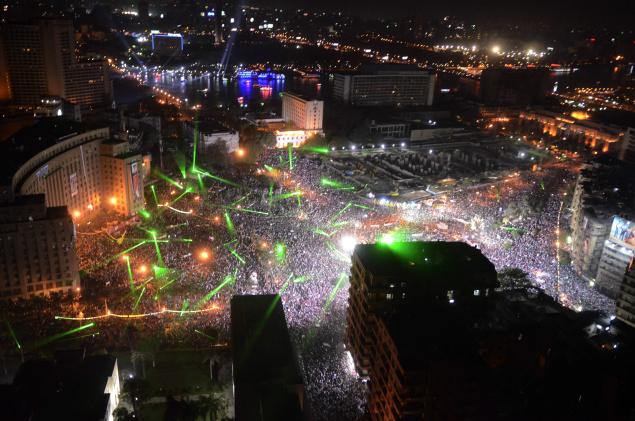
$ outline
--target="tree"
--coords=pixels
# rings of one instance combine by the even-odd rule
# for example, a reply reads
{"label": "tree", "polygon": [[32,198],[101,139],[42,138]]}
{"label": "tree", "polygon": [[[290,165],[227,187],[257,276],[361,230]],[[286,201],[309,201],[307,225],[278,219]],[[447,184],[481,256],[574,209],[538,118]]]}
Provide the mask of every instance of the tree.
{"label": "tree", "polygon": [[529,274],[519,268],[507,267],[498,272],[498,280],[500,284],[499,289],[504,290],[510,289],[527,288],[532,286],[531,282],[529,278]]}
{"label": "tree", "polygon": [[225,407],[225,403],[223,399],[217,395],[212,394],[208,395],[203,395],[199,396],[198,404],[199,410],[199,415],[203,417],[206,421],[209,418],[210,421],[217,421],[221,419],[219,413],[223,411]]}
{"label": "tree", "polygon": [[122,407],[119,407],[113,411],[113,416],[115,421],[136,421],[136,420],[133,414],[129,412],[126,408]]}
{"label": "tree", "polygon": [[130,399],[134,410],[134,414],[136,415],[136,419],[139,420],[140,416],[139,408],[141,404],[149,399],[151,395],[150,390],[150,385],[146,380],[138,378],[133,378],[127,380],[124,384],[122,392],[126,396]]}
{"label": "tree", "polygon": [[143,353],[144,357],[147,355],[151,357],[152,361],[152,367],[155,368],[156,366],[156,355],[160,348],[160,341],[158,337],[154,335],[148,335],[144,336],[143,340],[141,340],[138,346],[138,350]]}

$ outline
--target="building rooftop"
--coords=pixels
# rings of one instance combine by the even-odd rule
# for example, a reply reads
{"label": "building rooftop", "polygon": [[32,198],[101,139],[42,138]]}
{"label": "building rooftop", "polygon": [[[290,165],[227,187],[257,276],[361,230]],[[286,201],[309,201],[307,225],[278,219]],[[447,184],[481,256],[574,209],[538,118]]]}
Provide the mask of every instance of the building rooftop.
{"label": "building rooftop", "polygon": [[0,154],[3,158],[3,164],[0,170],[0,184],[10,184],[12,178],[16,171],[26,162],[35,155],[44,150],[56,144],[61,142],[70,136],[87,130],[87,125],[73,121],[55,117],[51,118],[43,118],[31,126],[22,129],[11,136],[5,141],[0,143]]}
{"label": "building rooftop", "polygon": [[288,96],[298,98],[304,101],[321,101],[319,98],[313,97],[306,94],[297,92],[286,91],[281,94]]}
{"label": "building rooftop", "polygon": [[[216,120],[200,120],[188,124],[198,128],[201,133],[207,133],[205,134],[214,133],[220,133],[233,132],[233,131]],[[198,124],[198,126],[195,125]]]}
{"label": "building rooftop", "polygon": [[260,421],[281,419],[292,420],[301,419],[300,403],[291,390],[302,385],[303,381],[291,342],[282,306],[279,295],[241,295],[231,298],[231,325],[233,357],[233,370],[235,391],[236,420]]}
{"label": "building rooftop", "polygon": [[611,218],[616,214],[632,220],[635,216],[635,173],[630,165],[610,157],[602,156],[591,161],[581,169],[583,196],[585,211],[601,219]]}
{"label": "building rooftop", "polygon": [[462,242],[413,242],[403,243],[397,242],[389,244],[380,242],[376,244],[357,245],[354,252],[368,272],[372,272],[374,278],[381,277],[393,278],[401,282],[408,281],[410,286],[417,286],[417,282],[425,291],[444,290],[466,290],[493,288],[498,287],[497,276],[494,265],[476,248]]}
{"label": "building rooftop", "polygon": [[15,405],[20,408],[20,414],[13,414],[16,420],[29,419],[35,421],[47,419],[102,420],[106,414],[109,396],[105,391],[108,378],[113,374],[116,358],[111,355],[96,355],[78,360],[74,358],[56,361],[50,360],[32,360],[21,365],[13,381],[12,388],[18,402],[24,402],[25,406]]}
{"label": "building rooftop", "polygon": [[351,71],[335,72],[339,74],[362,75],[385,75],[408,74],[414,74],[425,75],[430,73],[417,67],[419,66],[408,64],[369,64],[361,66],[357,71]]}
{"label": "building rooftop", "polygon": [[[431,359],[440,358],[445,359],[454,357],[478,359],[479,347],[489,341],[493,343],[501,342],[503,338],[527,338],[546,337],[551,343],[560,342],[567,342],[581,354],[586,353],[587,358],[599,349],[593,342],[595,337],[584,330],[600,317],[599,313],[591,311],[579,313],[560,305],[539,289],[517,289],[496,292],[480,301],[459,300],[453,304],[443,301],[427,303],[423,306],[416,302],[406,303],[396,311],[379,314],[397,348],[400,362],[406,369],[417,369]],[[422,326],[414,330],[412,326]]]}

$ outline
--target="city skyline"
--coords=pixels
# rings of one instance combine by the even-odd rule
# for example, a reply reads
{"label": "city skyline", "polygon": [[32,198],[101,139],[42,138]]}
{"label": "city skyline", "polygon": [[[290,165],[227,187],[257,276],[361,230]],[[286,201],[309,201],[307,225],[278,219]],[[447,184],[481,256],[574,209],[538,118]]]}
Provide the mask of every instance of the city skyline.
{"label": "city skyline", "polygon": [[8,0],[0,9],[0,340],[0,398],[7,421],[66,420],[372,421],[439,420],[626,420],[635,410],[629,394],[635,384],[635,47],[629,11],[620,4],[602,5],[458,1],[421,3],[410,0],[391,2],[211,2],[176,0]]}

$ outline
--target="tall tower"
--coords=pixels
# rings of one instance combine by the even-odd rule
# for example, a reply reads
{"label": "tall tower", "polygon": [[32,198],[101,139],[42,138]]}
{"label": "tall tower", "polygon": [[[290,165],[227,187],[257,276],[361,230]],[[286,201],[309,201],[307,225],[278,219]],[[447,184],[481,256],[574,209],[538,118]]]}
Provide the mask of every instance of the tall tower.
{"label": "tall tower", "polygon": [[3,46],[6,57],[6,63],[13,100],[18,104],[33,104],[38,103],[43,95],[63,96],[65,70],[76,62],[74,47],[74,31],[71,21],[55,19],[42,19],[33,23],[23,23],[7,24],[3,31]]}
{"label": "tall tower", "polygon": [[141,21],[146,21],[149,15],[149,1],[147,0],[138,0],[137,4],[137,8],[138,16]]}
{"label": "tall tower", "polygon": [[67,100],[72,103],[90,107],[102,104],[110,93],[107,68],[102,61],[78,62],[75,51],[74,27],[71,20],[61,19],[39,19],[29,23],[11,23],[4,25],[0,31],[1,41],[0,78],[0,94],[3,99],[12,99],[15,104],[32,106],[38,104],[43,96],[56,96]]}
{"label": "tall tower", "polygon": [[221,21],[222,17],[222,10],[223,4],[222,0],[217,0],[216,2],[214,22],[215,24],[214,35],[215,33],[215,43],[214,41],[215,46],[220,46],[223,42],[223,38]]}

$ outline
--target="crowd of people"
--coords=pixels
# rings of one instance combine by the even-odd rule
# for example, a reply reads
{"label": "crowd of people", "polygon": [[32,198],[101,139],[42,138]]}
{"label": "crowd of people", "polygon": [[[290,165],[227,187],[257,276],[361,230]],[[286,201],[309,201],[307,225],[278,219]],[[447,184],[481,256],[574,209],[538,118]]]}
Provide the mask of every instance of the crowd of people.
{"label": "crowd of people", "polygon": [[[532,282],[571,307],[612,311],[610,301],[581,282],[567,266],[558,267],[555,230],[567,216],[560,212],[563,195],[573,176],[567,169],[556,167],[525,174],[506,184],[448,194],[433,203],[402,208],[379,205],[354,192],[325,186],[319,180],[331,176],[320,158],[308,156],[287,160],[287,155],[272,151],[265,153],[255,166],[225,168],[219,178],[207,171],[204,176],[192,174],[158,182],[146,201],[148,214],[131,223],[106,224],[79,220],[77,245],[83,281],[81,294],[3,304],[5,314],[15,325],[18,336],[30,343],[87,322],[79,320],[53,320],[56,315],[71,317],[100,317],[84,339],[95,346],[122,350],[149,347],[202,347],[229,342],[231,297],[236,294],[280,294],[290,332],[296,345],[314,413],[324,419],[353,419],[363,413],[365,385],[350,366],[350,357],[345,348],[345,327],[352,238],[357,243],[373,242],[385,232],[398,231],[408,240],[464,240],[480,248],[498,268],[517,267],[529,273]],[[533,208],[514,220],[511,231],[501,225],[507,208],[527,196]],[[141,315],[123,319],[114,315]]]}

